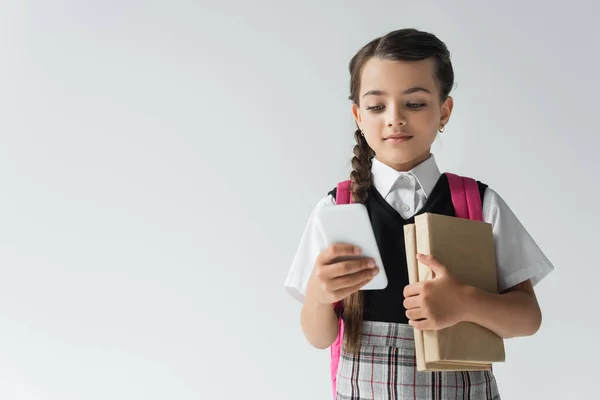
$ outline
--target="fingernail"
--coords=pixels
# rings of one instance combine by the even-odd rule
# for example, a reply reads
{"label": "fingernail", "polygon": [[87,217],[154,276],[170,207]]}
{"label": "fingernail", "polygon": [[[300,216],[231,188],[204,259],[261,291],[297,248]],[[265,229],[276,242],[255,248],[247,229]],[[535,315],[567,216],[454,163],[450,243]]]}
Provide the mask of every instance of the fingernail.
{"label": "fingernail", "polygon": [[379,269],[378,268],[374,268],[372,271],[372,275],[374,276],[378,274],[379,273]]}
{"label": "fingernail", "polygon": [[375,262],[373,260],[369,260],[367,265],[370,269],[371,268],[375,267]]}
{"label": "fingernail", "polygon": [[356,247],[354,247],[354,253],[357,255],[359,255],[361,252],[360,248]]}

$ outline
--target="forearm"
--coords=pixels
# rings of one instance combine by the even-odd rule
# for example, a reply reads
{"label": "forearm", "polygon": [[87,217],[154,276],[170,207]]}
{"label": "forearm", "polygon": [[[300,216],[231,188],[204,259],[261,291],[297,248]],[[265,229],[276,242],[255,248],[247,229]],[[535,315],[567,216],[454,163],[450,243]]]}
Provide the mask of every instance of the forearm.
{"label": "forearm", "polygon": [[509,291],[501,294],[490,293],[470,286],[465,288],[464,320],[478,324],[490,330],[503,338],[529,336],[535,334],[541,325],[541,312],[535,296],[520,290]]}
{"label": "forearm", "polygon": [[330,346],[337,337],[339,330],[338,320],[332,304],[321,304],[316,302],[308,295],[302,308],[301,315],[301,325],[305,336],[309,343],[315,347],[320,349],[324,349]]}

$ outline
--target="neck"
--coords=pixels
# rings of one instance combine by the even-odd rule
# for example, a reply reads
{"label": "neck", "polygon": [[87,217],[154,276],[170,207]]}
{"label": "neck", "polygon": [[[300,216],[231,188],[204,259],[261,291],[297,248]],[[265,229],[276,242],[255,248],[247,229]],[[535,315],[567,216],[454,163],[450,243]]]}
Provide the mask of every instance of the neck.
{"label": "neck", "polygon": [[380,158],[376,155],[376,159],[386,165],[400,172],[407,172],[413,169],[418,165],[425,161],[429,158],[431,154],[430,149],[427,149],[424,153],[416,158],[405,163],[395,163],[384,160]]}

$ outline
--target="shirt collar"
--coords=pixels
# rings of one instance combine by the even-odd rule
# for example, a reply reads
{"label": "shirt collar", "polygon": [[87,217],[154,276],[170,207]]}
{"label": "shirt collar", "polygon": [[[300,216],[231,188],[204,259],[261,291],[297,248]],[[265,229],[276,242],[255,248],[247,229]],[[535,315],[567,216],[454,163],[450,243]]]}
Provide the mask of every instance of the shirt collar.
{"label": "shirt collar", "polygon": [[432,191],[440,177],[441,173],[437,165],[434,155],[432,153],[429,158],[408,172],[401,172],[397,171],[378,160],[375,157],[372,162],[372,166],[373,182],[375,187],[385,199],[398,179],[402,176],[411,175],[416,179],[417,185],[417,189],[421,188],[424,192],[427,198]]}

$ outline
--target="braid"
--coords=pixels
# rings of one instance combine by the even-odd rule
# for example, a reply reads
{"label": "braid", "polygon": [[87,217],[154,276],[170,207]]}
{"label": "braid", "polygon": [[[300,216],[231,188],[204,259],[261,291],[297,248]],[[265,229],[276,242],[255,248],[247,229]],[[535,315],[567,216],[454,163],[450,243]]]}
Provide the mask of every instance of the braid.
{"label": "braid", "polygon": [[357,143],[354,147],[353,153],[352,164],[353,170],[351,174],[353,202],[358,203],[365,203],[368,196],[368,191],[372,184],[372,176],[371,169],[374,152],[369,146],[360,129],[357,129],[354,136]]}
{"label": "braid", "polygon": [[[352,199],[354,203],[366,203],[368,197],[368,193],[373,181],[371,169],[374,152],[369,146],[360,129],[357,129],[354,136],[357,143],[354,148],[354,156],[352,160],[353,171],[351,172],[352,190]],[[359,344],[359,338],[361,331],[363,319],[363,297],[362,292],[358,291],[345,298],[343,311],[345,327],[345,344],[349,351],[354,352],[358,350]]]}

